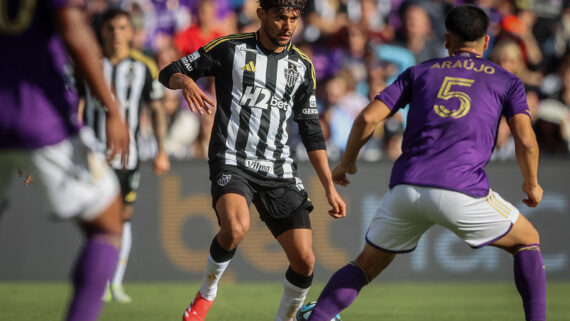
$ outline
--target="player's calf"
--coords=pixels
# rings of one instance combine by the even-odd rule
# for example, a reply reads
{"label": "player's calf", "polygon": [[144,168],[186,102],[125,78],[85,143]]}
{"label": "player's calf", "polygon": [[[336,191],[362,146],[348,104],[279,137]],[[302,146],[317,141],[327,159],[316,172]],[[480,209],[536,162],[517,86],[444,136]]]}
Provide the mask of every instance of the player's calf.
{"label": "player's calf", "polygon": [[297,273],[290,266],[285,275],[283,287],[283,292],[278,310],[274,321],[292,321],[297,311],[302,305],[304,301],[312,283],[313,277],[312,273],[308,276]]}
{"label": "player's calf", "polygon": [[546,289],[545,268],[541,254],[539,244],[540,240],[539,233],[530,222],[522,215],[520,215],[512,228],[505,236],[493,243],[494,246],[504,249],[513,255],[514,261],[514,274],[516,287],[522,299],[526,318],[526,321],[546,321]]}
{"label": "player's calf", "polygon": [[515,283],[518,291],[521,296],[526,317],[526,321],[546,321],[546,289],[545,268],[541,254],[539,244],[531,244],[531,245],[519,247],[514,256],[514,269]]}
{"label": "player's calf", "polygon": [[95,232],[88,235],[85,245],[76,264],[73,277],[74,293],[73,298],[68,312],[67,321],[91,321],[96,320],[102,305],[101,296],[103,295],[107,280],[111,277],[116,265],[118,256],[118,249],[116,244],[120,242],[120,235],[103,232]]}

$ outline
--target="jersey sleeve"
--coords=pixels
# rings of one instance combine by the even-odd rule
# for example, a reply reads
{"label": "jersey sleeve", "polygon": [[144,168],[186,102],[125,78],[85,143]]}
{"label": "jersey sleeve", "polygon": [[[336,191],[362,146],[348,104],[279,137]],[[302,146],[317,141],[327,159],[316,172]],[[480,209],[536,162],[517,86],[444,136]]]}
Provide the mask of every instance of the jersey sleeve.
{"label": "jersey sleeve", "polygon": [[149,102],[158,100],[162,98],[164,94],[164,91],[158,80],[153,77],[151,71],[146,67],[145,83],[143,89],[143,100],[148,103]]}
{"label": "jersey sleeve", "polygon": [[408,68],[390,85],[377,95],[375,98],[384,102],[391,111],[395,111],[399,109],[403,108],[409,103],[411,95],[411,90],[410,85],[412,82],[412,68]]}
{"label": "jersey sleeve", "polygon": [[507,119],[517,114],[524,113],[530,117],[530,110],[527,101],[524,86],[521,80],[514,76],[506,93],[506,96],[504,101],[502,113]]}
{"label": "jersey sleeve", "polygon": [[300,121],[310,119],[318,119],[319,117],[317,108],[316,93],[316,80],[315,71],[311,62],[305,74],[304,78],[305,80],[298,90],[298,93],[295,99],[293,107],[294,117],[295,121]]}
{"label": "jersey sleeve", "polygon": [[304,79],[305,79],[304,83],[300,86],[294,105],[293,104],[294,120],[299,124],[299,133],[307,151],[320,150],[325,150],[326,146],[324,137],[320,123],[315,92],[316,94],[316,79],[313,65],[308,60],[309,64]]}
{"label": "jersey sleeve", "polygon": [[224,57],[223,52],[224,46],[222,45],[217,46],[211,50],[206,50],[206,46],[202,47],[196,51],[172,63],[162,70],[159,75],[159,81],[169,89],[169,80],[172,75],[176,73],[181,73],[190,77],[194,80],[197,80],[202,77],[209,76],[215,76],[216,72],[219,68]]}
{"label": "jersey sleeve", "polygon": [[181,72],[185,74],[195,80],[205,76],[212,76],[211,70],[214,64],[214,60],[210,53],[206,52],[203,47],[195,51],[195,52],[180,59],[177,63]]}

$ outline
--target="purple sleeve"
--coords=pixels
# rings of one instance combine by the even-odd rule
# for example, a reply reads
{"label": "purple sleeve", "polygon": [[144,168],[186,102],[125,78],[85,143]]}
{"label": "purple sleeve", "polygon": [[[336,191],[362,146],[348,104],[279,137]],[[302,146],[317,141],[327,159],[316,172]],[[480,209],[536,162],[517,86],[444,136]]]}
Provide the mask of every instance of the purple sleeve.
{"label": "purple sleeve", "polygon": [[411,97],[410,92],[411,91],[410,87],[412,76],[412,69],[408,68],[389,86],[387,87],[374,98],[380,100],[385,103],[390,110],[393,111],[403,108],[409,103]]}
{"label": "purple sleeve", "polygon": [[518,77],[514,77],[511,82],[510,86],[506,94],[505,101],[504,101],[502,113],[507,119],[517,114],[523,113],[528,115],[530,118],[530,110],[528,106],[525,91],[524,86],[522,82]]}

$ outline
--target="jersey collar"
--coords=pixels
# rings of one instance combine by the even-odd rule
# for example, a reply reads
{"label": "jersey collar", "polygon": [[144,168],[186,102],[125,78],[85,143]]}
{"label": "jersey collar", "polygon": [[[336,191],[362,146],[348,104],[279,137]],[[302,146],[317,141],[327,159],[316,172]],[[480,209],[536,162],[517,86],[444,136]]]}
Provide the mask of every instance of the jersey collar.
{"label": "jersey collar", "polygon": [[466,51],[458,51],[454,53],[453,56],[467,57],[476,58],[481,58],[482,56],[475,53],[470,52]]}
{"label": "jersey collar", "polygon": [[283,51],[279,53],[276,53],[265,48],[260,41],[259,30],[255,33],[255,38],[257,43],[257,47],[267,56],[278,58],[278,59],[283,57],[286,56],[291,49],[292,45],[291,41],[285,46]]}

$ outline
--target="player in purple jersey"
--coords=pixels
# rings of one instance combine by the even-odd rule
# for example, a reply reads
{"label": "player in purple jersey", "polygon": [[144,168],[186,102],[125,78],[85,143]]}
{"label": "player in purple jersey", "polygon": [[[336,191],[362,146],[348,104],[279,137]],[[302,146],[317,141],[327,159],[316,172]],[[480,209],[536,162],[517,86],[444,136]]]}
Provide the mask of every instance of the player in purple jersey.
{"label": "player in purple jersey", "polygon": [[0,0],[0,61],[2,73],[0,77],[0,100],[2,104],[0,111],[0,205],[4,200],[12,177],[20,170],[33,176],[35,183],[30,186],[47,200],[51,212],[61,219],[78,219],[86,237],[85,245],[79,255],[73,275],[74,292],[66,319],[70,321],[91,321],[96,319],[102,306],[101,299],[106,281],[111,275],[115,266],[121,237],[121,223],[120,216],[122,205],[117,181],[102,155],[94,154],[90,147],[93,137],[90,132],[79,127],[76,121],[76,97],[66,81],[67,63],[65,46],[73,59],[77,69],[108,109],[107,135],[111,156],[128,149],[128,133],[111,93],[106,87],[101,68],[99,51],[93,34],[84,17],[85,1],[59,0]]}
{"label": "player in purple jersey", "polygon": [[390,86],[380,93],[360,114],[354,123],[341,164],[332,173],[336,183],[345,186],[350,183],[345,175],[356,173],[356,156],[377,125],[397,110],[409,104],[408,124],[404,136],[401,157],[396,160],[391,176],[390,187],[366,234],[366,245],[356,260],[337,271],[323,290],[310,317],[309,321],[327,321],[353,302],[362,288],[384,270],[397,254],[413,251],[422,234],[434,224],[443,225],[475,248],[491,245],[501,248],[513,255],[515,283],[521,297],[527,321],[546,321],[545,273],[539,245],[539,235],[530,222],[512,205],[490,189],[484,169],[494,147],[497,129],[501,115],[506,117],[516,143],[516,154],[524,181],[522,189],[528,197],[522,201],[531,208],[540,204],[543,192],[537,180],[538,148],[531,124],[523,86],[518,78],[481,57],[489,42],[489,36],[485,34],[489,23],[486,14],[478,7],[466,5],[452,9],[446,19],[446,46],[450,57],[431,60],[408,69]]}

